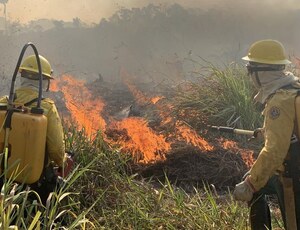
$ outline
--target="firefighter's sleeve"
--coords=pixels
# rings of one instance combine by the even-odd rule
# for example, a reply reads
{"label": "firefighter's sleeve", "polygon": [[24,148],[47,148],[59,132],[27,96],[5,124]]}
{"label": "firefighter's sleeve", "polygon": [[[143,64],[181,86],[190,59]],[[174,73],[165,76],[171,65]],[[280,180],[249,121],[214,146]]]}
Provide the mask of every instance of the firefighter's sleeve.
{"label": "firefighter's sleeve", "polygon": [[264,132],[265,142],[264,146],[259,155],[256,161],[252,167],[250,171],[250,181],[256,191],[257,191],[264,187],[269,179],[277,170],[281,168],[288,151],[290,144],[290,142],[294,127],[295,112],[294,97],[287,92],[275,94],[271,100],[267,104],[263,113],[264,115]]}
{"label": "firefighter's sleeve", "polygon": [[48,155],[51,161],[54,161],[59,167],[63,167],[63,165],[65,161],[65,149],[64,136],[62,124],[57,110],[55,105],[53,104],[48,112],[47,117],[48,121],[47,126],[47,138],[46,142]]}

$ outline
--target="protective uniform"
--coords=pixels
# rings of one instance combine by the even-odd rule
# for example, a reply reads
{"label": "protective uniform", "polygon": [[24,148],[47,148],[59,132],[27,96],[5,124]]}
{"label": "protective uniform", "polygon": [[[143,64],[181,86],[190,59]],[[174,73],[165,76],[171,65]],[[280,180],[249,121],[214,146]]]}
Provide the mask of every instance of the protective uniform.
{"label": "protective uniform", "polygon": [[264,120],[263,131],[265,143],[257,159],[251,168],[246,179],[237,185],[234,192],[234,197],[238,200],[247,201],[256,208],[250,211],[252,229],[271,229],[270,212],[265,199],[265,195],[276,194],[278,198],[284,222],[285,223],[286,218],[284,209],[283,194],[283,187],[277,175],[282,174],[284,169],[283,165],[289,151],[293,134],[295,134],[295,99],[300,89],[299,79],[291,73],[283,71],[285,66],[291,62],[285,58],[284,48],[280,42],[273,40],[263,40],[255,43],[250,47],[248,55],[242,59],[249,61],[248,66],[248,71],[258,91],[255,100],[265,105],[263,112]]}
{"label": "protective uniform", "polygon": [[[52,161],[59,167],[63,167],[66,159],[65,155],[65,151],[64,136],[63,131],[62,124],[55,105],[53,100],[46,98],[41,101],[41,106],[44,111],[44,114],[47,118],[46,150],[46,154],[49,158],[48,165]],[[35,55],[31,55],[26,57],[20,66],[19,71],[21,74],[21,87],[16,90],[14,98],[14,103],[19,103],[23,105],[32,101],[38,98],[39,82],[38,70],[38,66]],[[49,80],[54,78],[51,75],[53,71],[50,64],[47,59],[40,55],[39,56],[40,62],[42,70],[43,81],[42,82],[43,89],[44,91],[48,89]],[[37,103],[35,102],[29,104],[29,108],[35,107]],[[5,97],[0,100],[0,102],[7,102],[7,100]]]}
{"label": "protective uniform", "polygon": [[[30,185],[32,189],[36,191],[40,196],[41,200],[45,204],[50,192],[52,192],[61,180],[55,172],[53,166],[58,166],[59,169],[65,169],[68,163],[70,165],[74,162],[68,158],[65,152],[64,134],[62,124],[56,107],[53,100],[47,98],[43,98],[40,105],[43,110],[43,114],[47,117],[46,146],[45,153],[46,159],[42,176],[38,182]],[[17,89],[15,91],[13,103],[23,105],[28,104],[25,106],[32,108],[37,107],[37,102],[39,90],[39,74],[37,62],[35,55],[26,57],[19,69],[21,76],[21,86]],[[42,77],[43,75],[42,86],[44,91],[48,89],[51,77],[52,71],[50,64],[44,57],[40,56],[40,62],[42,70]],[[7,97],[1,97],[0,103],[7,103]]]}
{"label": "protective uniform", "polygon": [[297,95],[297,89],[287,90],[279,89],[266,103],[263,113],[265,118],[263,127],[265,140],[265,144],[258,157],[251,169],[249,179],[256,191],[260,190],[267,182],[272,175],[274,175],[277,170],[283,172],[283,163],[288,151],[292,134],[294,129],[295,111],[295,98]]}
{"label": "protective uniform", "polygon": [[[64,141],[63,130],[60,118],[57,110],[53,100],[49,99],[50,98],[46,98],[41,101],[41,106],[44,110],[44,114],[47,118],[46,151],[49,158],[48,164],[52,161],[59,167],[63,167],[65,160],[65,146]],[[28,87],[21,87],[16,90],[15,98],[14,102],[19,104],[25,104],[37,98],[38,96],[38,91]],[[1,103],[6,103],[7,101],[6,96],[0,100]],[[36,101],[29,106],[30,107],[36,107]]]}

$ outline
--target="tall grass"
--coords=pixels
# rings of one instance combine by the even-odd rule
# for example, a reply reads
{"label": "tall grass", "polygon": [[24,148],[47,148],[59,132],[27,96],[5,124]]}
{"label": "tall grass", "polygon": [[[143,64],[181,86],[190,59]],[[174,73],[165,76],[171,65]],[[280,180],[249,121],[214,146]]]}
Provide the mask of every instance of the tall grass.
{"label": "tall grass", "polygon": [[[249,229],[248,216],[248,209],[246,204],[237,202],[232,199],[230,192],[226,192],[221,195],[218,194],[208,186],[203,190],[194,189],[193,193],[187,193],[183,190],[172,185],[166,177],[163,183],[151,180],[145,181],[137,175],[131,173],[130,168],[131,159],[116,150],[108,148],[103,140],[101,134],[93,141],[89,140],[82,132],[78,132],[75,128],[69,128],[66,132],[66,145],[74,150],[77,167],[67,179],[68,183],[63,189],[56,191],[50,196],[46,205],[41,205],[37,194],[30,190],[23,189],[12,182],[7,184],[7,193],[2,195],[0,203],[0,219],[1,229],[11,229],[15,226],[21,229],[155,229]],[[28,198],[33,194],[37,199]],[[64,224],[59,220],[64,219]]]}
{"label": "tall grass", "polygon": [[166,178],[164,183],[151,180],[147,181],[132,173],[130,167],[132,160],[129,156],[124,155],[117,150],[108,148],[100,132],[96,139],[92,141],[89,140],[73,129],[68,130],[67,146],[72,146],[76,153],[76,161],[80,163],[80,167],[84,167],[96,158],[94,164],[89,165],[87,170],[73,185],[69,190],[80,193],[80,209],[85,210],[93,205],[92,209],[85,215],[93,223],[94,227],[90,229],[206,229],[248,229],[248,210],[246,206],[232,200],[230,193],[222,196],[219,196],[209,190],[201,191],[195,189],[193,193],[187,193],[183,190],[172,185]]}
{"label": "tall grass", "polygon": [[176,97],[178,109],[189,109],[198,110],[206,116],[211,124],[232,126],[237,128],[252,129],[261,127],[262,121],[260,106],[254,103],[253,98],[255,90],[248,76],[244,67],[234,64],[229,65],[222,69],[217,67],[210,63],[206,67],[201,69],[207,76],[203,76],[199,72],[199,82],[189,84],[188,90],[185,88],[179,88],[177,97]]}
{"label": "tall grass", "polygon": [[71,197],[76,195],[66,191],[67,189],[72,183],[71,183],[56,190],[49,196],[46,204],[42,204],[41,200],[38,194],[28,186],[18,184],[13,182],[13,178],[10,178],[4,182],[1,190],[0,209],[0,229],[79,229],[77,228],[84,229],[81,227],[92,223],[86,219],[84,215],[87,212],[77,212],[73,210],[78,210],[78,203],[72,201]]}

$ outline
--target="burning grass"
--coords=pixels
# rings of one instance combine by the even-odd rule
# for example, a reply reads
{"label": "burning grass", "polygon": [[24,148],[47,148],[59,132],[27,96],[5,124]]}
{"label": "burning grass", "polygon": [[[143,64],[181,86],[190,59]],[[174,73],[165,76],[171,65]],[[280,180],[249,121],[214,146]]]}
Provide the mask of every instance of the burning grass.
{"label": "burning grass", "polygon": [[[135,173],[134,169],[130,167],[132,160],[129,155],[122,154],[116,149],[113,150],[107,146],[101,134],[92,143],[80,133],[71,131],[65,132],[73,135],[67,139],[67,145],[73,149],[76,153],[77,162],[81,162],[80,168],[91,163],[88,170],[71,186],[71,191],[77,191],[80,195],[80,200],[81,210],[85,210],[87,207],[94,206],[86,217],[93,222],[95,229],[215,229],[216,227],[220,229],[247,229],[247,210],[246,206],[239,207],[239,204],[233,201],[230,195],[219,195],[213,192],[207,187],[201,191],[193,187],[193,193],[187,193],[187,191],[177,186],[169,179],[167,175],[161,177],[159,181],[151,179],[141,178]],[[182,159],[182,161],[193,160],[192,158]]]}
{"label": "burning grass", "polygon": [[[237,183],[238,183],[244,174],[248,169],[248,167],[240,155],[232,150],[224,150],[222,147],[216,148],[212,151],[202,151],[198,148],[193,146],[185,146],[176,148],[167,155],[165,160],[157,162],[154,164],[140,164],[135,168],[144,178],[155,178],[163,182],[165,174],[170,181],[178,186],[183,188],[192,193],[194,187],[201,188],[205,185],[212,185],[216,188],[225,191],[228,187],[232,188]],[[251,158],[250,154],[249,158]]]}
{"label": "burning grass", "polygon": [[[105,125],[102,129],[90,135],[89,129],[77,131],[78,127],[66,126],[66,143],[68,148],[76,152],[76,160],[80,163],[79,168],[89,167],[70,187],[70,191],[79,193],[80,208],[74,211],[85,210],[92,207],[86,215],[96,229],[249,229],[247,206],[231,200],[230,190],[241,178],[253,163],[253,152],[231,140],[218,138],[205,130],[209,115],[212,111],[208,107],[215,104],[208,104],[202,111],[196,106],[199,98],[195,98],[193,94],[186,94],[189,98],[186,104],[176,98],[174,104],[174,92],[164,91],[164,93],[141,91],[139,84],[132,84],[126,72],[123,84],[119,85],[97,81],[87,84],[81,84],[80,91],[89,96],[79,102],[75,100],[66,100],[66,104],[73,101],[80,111],[90,105],[92,109],[97,105],[101,105],[85,114],[83,119],[76,118],[82,113],[75,114],[74,109],[69,110],[73,119],[72,125],[78,123],[81,128],[90,124],[90,117],[94,118],[95,125],[86,126],[95,128],[104,121]],[[58,82],[58,88],[68,84],[71,88],[76,89],[77,80],[71,77],[68,82]],[[81,92],[75,92],[72,97],[77,97]],[[96,116],[89,114],[93,111]],[[67,109],[72,107],[64,105]]]}
{"label": "burning grass", "polygon": [[[81,127],[87,126],[86,135],[93,138],[96,134],[91,134],[91,127],[96,128],[102,123],[102,130],[103,140],[110,146],[119,150],[121,154],[128,154],[132,160],[132,170],[144,177],[151,177],[161,180],[166,174],[172,183],[204,187],[202,183],[212,184],[218,188],[232,187],[236,184],[251,165],[251,160],[247,162],[247,154],[243,154],[243,150],[237,147],[225,148],[215,139],[206,140],[204,130],[195,129],[187,123],[195,120],[207,120],[203,115],[199,118],[196,113],[189,113],[185,110],[178,111],[174,109],[174,103],[168,97],[173,93],[164,89],[164,93],[142,91],[128,79],[128,73],[125,72],[123,86],[114,87],[108,83],[95,81],[91,84],[86,84],[70,76],[63,76],[55,86],[55,90],[63,90],[66,98],[65,102],[73,120]],[[86,111],[86,108],[95,108],[93,113],[82,114],[75,111]],[[130,98],[130,101],[120,101],[119,95],[121,90],[123,98]],[[114,107],[121,108],[118,113]],[[65,90],[66,85],[72,90]],[[84,100],[79,95],[85,94]],[[205,127],[203,122],[201,128]]]}
{"label": "burning grass", "polygon": [[116,126],[111,129],[106,131],[108,140],[111,142],[110,134],[114,135],[115,130],[118,133],[118,129],[124,131],[118,134],[124,134],[123,135],[119,135],[113,139],[114,143],[119,146],[122,152],[126,152],[131,154],[135,160],[135,162],[148,162],[160,160],[165,160],[165,153],[169,151],[170,145],[165,139],[164,135],[159,135],[152,131],[144,120],[140,118],[131,117],[123,120],[114,124]]}
{"label": "burning grass", "polygon": [[[253,152],[231,140],[217,137],[205,129],[210,114],[215,114],[216,110],[210,110],[209,106],[214,106],[225,98],[211,98],[203,93],[198,99],[194,94],[202,90],[185,93],[186,102],[174,97],[174,92],[167,91],[163,93],[141,91],[139,85],[135,85],[127,79],[120,85],[96,81],[90,84],[77,80],[69,75],[56,80],[54,88],[59,96],[55,97],[60,111],[64,111],[63,117],[68,120],[65,125],[66,148],[74,152],[77,167],[64,190],[53,193],[51,201],[46,207],[38,206],[34,203],[28,204],[28,191],[20,192],[10,186],[0,201],[0,224],[6,228],[12,227],[12,220],[17,219],[17,227],[31,229],[39,222],[42,229],[53,229],[53,226],[70,229],[130,229],[249,229],[247,206],[233,201],[230,193],[231,189],[241,178],[253,163]],[[38,211],[29,216],[24,216],[24,204],[28,210]],[[63,216],[67,218],[64,226],[56,220]],[[62,202],[65,198],[69,199],[66,205]],[[196,107],[205,95],[200,107]],[[204,101],[207,106],[202,108]]]}

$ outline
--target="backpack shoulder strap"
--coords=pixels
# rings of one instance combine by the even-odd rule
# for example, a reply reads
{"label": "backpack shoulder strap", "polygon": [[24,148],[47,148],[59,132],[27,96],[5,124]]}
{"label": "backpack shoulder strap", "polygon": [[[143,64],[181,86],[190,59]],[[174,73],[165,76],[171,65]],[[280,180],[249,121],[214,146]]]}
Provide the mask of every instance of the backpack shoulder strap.
{"label": "backpack shoulder strap", "polygon": [[[29,106],[34,103],[38,101],[38,98],[34,98],[34,99],[24,104],[24,106],[27,106],[25,107]],[[46,98],[43,98],[40,100],[44,100]]]}

